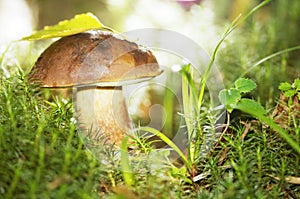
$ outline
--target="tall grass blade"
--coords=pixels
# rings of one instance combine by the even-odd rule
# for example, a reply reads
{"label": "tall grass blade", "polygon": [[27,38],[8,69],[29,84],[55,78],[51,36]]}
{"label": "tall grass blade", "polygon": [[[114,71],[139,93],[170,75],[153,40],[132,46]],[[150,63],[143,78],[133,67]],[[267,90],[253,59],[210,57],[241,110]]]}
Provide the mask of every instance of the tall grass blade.
{"label": "tall grass blade", "polygon": [[198,99],[198,109],[200,110],[202,103],[204,95],[205,88],[208,76],[215,61],[216,56],[219,49],[221,45],[224,41],[235,28],[250,17],[254,13],[261,8],[273,0],[265,0],[252,9],[243,17],[240,15],[236,18],[235,19],[229,26],[216,46],[214,50],[209,63],[202,78],[200,82],[200,91]]}
{"label": "tall grass blade", "polygon": [[120,162],[121,166],[121,170],[123,177],[124,181],[128,187],[130,187],[134,184],[135,180],[133,173],[132,167],[131,167],[129,158],[128,153],[127,147],[128,137],[126,137],[122,140],[121,147],[121,158]]}
{"label": "tall grass blade", "polygon": [[243,77],[252,70],[258,66],[266,61],[275,57],[282,54],[293,51],[298,50],[300,50],[300,46],[299,45],[297,46],[292,47],[285,49],[284,49],[280,51],[276,52],[261,59],[255,63],[242,74],[239,78],[242,78]]}
{"label": "tall grass blade", "polygon": [[299,144],[295,141],[289,136],[288,132],[287,132],[276,124],[273,120],[262,114],[260,114],[254,109],[249,108],[245,106],[239,106],[239,104],[238,103],[236,108],[244,112],[254,116],[260,120],[260,121],[264,122],[269,125],[272,129],[279,133],[282,138],[286,140],[286,141],[296,152],[300,154],[300,148]]}
{"label": "tall grass blade", "polygon": [[185,156],[181,151],[169,138],[159,131],[153,128],[149,127],[140,127],[139,130],[149,132],[157,136],[169,146],[182,158],[182,160],[186,166],[189,171],[192,171],[192,164],[187,160]]}

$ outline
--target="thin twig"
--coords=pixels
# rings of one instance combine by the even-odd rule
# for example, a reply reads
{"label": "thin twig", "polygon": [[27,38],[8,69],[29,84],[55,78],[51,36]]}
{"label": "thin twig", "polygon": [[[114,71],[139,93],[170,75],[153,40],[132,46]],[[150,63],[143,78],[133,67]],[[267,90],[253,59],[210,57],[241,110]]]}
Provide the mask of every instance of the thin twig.
{"label": "thin twig", "polygon": [[240,141],[243,141],[248,133],[251,127],[252,122],[249,122],[245,124],[245,129],[240,137]]}
{"label": "thin twig", "polygon": [[224,129],[218,139],[211,151],[215,149],[218,145],[222,139],[229,126],[230,122],[230,115],[227,111],[227,122]]}
{"label": "thin twig", "polygon": [[[285,182],[292,184],[300,185],[300,177],[291,176],[287,176],[285,177],[284,178]],[[267,174],[268,176],[278,181],[282,180],[280,179],[282,178],[269,174]]]}

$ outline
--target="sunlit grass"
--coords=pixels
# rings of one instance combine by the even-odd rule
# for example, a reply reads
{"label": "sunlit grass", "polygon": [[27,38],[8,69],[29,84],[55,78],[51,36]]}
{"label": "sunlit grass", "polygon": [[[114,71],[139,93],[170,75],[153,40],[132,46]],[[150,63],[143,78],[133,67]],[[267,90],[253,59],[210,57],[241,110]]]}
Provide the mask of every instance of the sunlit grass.
{"label": "sunlit grass", "polygon": [[5,198],[52,197],[64,197],[68,196],[79,197],[84,193],[84,190],[92,190],[97,181],[94,172],[98,170],[97,165],[97,161],[88,154],[77,134],[75,125],[70,122],[72,115],[70,107],[70,103],[57,100],[51,107],[45,103],[39,90],[28,85],[21,71],[20,74],[16,74],[7,79],[1,78],[1,88],[0,92],[1,114],[0,122],[1,126],[0,133],[1,152],[0,161],[1,167],[0,172],[1,180],[0,184],[1,194]]}
{"label": "sunlit grass", "polygon": [[[72,104],[71,100],[58,97],[45,97],[43,90],[28,83],[26,77],[20,66],[9,66],[1,59],[1,66],[7,70],[7,77],[0,68],[0,198],[138,198],[300,198],[299,186],[286,180],[287,176],[300,177],[300,157],[287,142],[265,124],[248,115],[237,112],[233,112],[231,116],[231,122],[221,141],[207,154],[199,158],[200,146],[194,147],[197,151],[194,163],[199,175],[192,181],[186,168],[180,166],[181,162],[173,162],[168,157],[169,152],[154,150],[149,143],[138,136],[135,141],[136,151],[129,151],[132,157],[123,154],[123,159],[119,159],[115,150],[108,146],[102,148],[81,138],[74,122]],[[220,49],[217,59],[226,80],[226,85],[230,85],[240,76],[249,69],[247,76],[256,82],[260,91],[250,93],[250,98],[260,99],[263,105],[268,104],[267,108],[274,109],[274,103],[278,101],[279,95],[278,85],[280,81],[287,81],[299,75],[299,60],[294,51],[282,53],[264,61],[256,67],[256,63],[266,57],[281,50],[296,46],[298,41],[293,37],[289,38],[281,33],[276,34],[280,28],[284,28],[287,22],[297,19],[296,8],[290,13],[285,13],[285,9],[289,7],[287,3],[275,1],[269,8],[285,14],[281,17],[268,20],[268,26],[260,24],[253,18],[239,30],[230,37],[225,47]],[[190,104],[198,105],[198,101],[188,97],[190,82],[183,78],[183,87],[185,98],[184,103],[186,114],[181,113],[191,133],[198,127],[193,120],[189,122],[189,111],[195,110],[202,112],[195,118],[201,119],[200,130],[205,130],[207,124],[213,124],[215,120],[204,102],[198,110]],[[300,122],[291,114],[289,120],[291,125],[285,129],[300,145]],[[291,1],[290,5],[300,9],[300,1]],[[290,35],[294,35],[297,31],[290,27],[287,31]],[[165,131],[172,131],[173,123],[168,123]],[[185,152],[179,152],[185,162],[189,161],[185,156]],[[125,140],[122,147],[126,148]],[[175,110],[168,110],[171,114]],[[161,137],[168,142],[167,138]]]}

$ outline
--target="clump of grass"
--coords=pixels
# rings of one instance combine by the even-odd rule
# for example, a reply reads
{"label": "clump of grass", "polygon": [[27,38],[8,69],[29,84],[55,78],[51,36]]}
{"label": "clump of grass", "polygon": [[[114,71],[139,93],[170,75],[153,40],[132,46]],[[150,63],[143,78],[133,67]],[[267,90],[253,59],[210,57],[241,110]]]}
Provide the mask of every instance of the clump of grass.
{"label": "clump of grass", "polygon": [[4,78],[1,74],[0,83],[0,154],[0,176],[1,180],[0,185],[0,196],[4,198],[90,198],[97,195],[96,190],[98,178],[97,172],[99,163],[85,150],[83,143],[80,139],[77,134],[75,125],[71,122],[72,112],[71,104],[61,99],[54,99],[54,102],[50,105],[43,99],[41,91],[35,87],[28,84],[22,72],[19,70],[19,74],[11,75],[11,78]]}
{"label": "clump of grass", "polygon": [[[207,158],[210,165],[211,177],[200,182],[202,186],[208,186],[211,192],[207,193],[210,199],[217,195],[217,198],[272,198],[291,197],[295,198],[299,197],[300,191],[297,185],[285,181],[285,177],[291,175],[297,175],[299,172],[299,165],[295,161],[299,155],[285,142],[276,134],[271,130],[255,120],[249,120],[242,123],[238,123],[231,126],[231,130],[227,132],[221,144],[221,150],[215,150],[212,156]],[[224,170],[219,168],[230,165]]]}
{"label": "clump of grass", "polygon": [[[249,115],[242,113],[236,113],[235,119],[231,121],[223,137],[209,154],[200,157],[201,144],[205,141],[199,137],[200,142],[193,142],[194,146],[190,152],[195,152],[192,158],[185,160],[187,167],[175,166],[168,157],[169,151],[155,151],[148,142],[138,137],[135,141],[138,148],[131,157],[124,153],[121,162],[113,148],[109,146],[102,148],[87,138],[81,139],[72,118],[73,114],[71,101],[58,97],[44,98],[43,90],[29,84],[21,69],[20,71],[5,78],[1,72],[0,84],[0,197],[9,198],[183,198],[300,198],[300,192],[299,187],[295,182],[289,181],[288,176],[299,177],[300,171],[299,163],[300,157],[285,140],[267,126]],[[270,49],[263,53],[265,46],[260,37],[263,31],[257,28],[249,33],[250,38],[256,38],[255,42],[235,35],[233,45],[221,50],[219,65],[225,68],[234,68],[232,81],[249,69],[248,60],[250,64],[275,52],[275,46],[280,50],[285,47],[276,45],[277,39],[272,40],[273,44],[267,42]],[[208,73],[200,85],[199,93],[186,100],[185,106],[196,105],[195,121],[190,121],[190,134],[213,131],[215,119],[205,107],[203,93]],[[269,68],[260,76],[256,72],[246,74],[255,79],[259,89],[267,85],[267,89],[274,88],[275,94],[277,86],[272,82],[264,83],[263,78],[267,77],[267,81],[277,78],[273,68]],[[281,71],[285,72],[290,64],[298,63],[296,58],[291,63],[288,55],[283,55],[273,62],[266,62],[255,70],[270,66],[284,66]],[[294,124],[285,129],[299,145],[299,134],[300,124],[294,118],[288,118]],[[195,88],[187,87],[194,83],[193,79],[184,79],[187,93],[191,94]],[[196,171],[194,180],[188,173],[188,169]],[[272,36],[275,32],[272,28],[265,37]],[[184,77],[188,78],[191,71],[187,70]],[[272,6],[288,5],[281,2]],[[232,53],[227,61],[228,56],[223,56],[228,52]],[[256,28],[252,22],[249,29]],[[246,44],[248,51],[242,50]],[[300,5],[293,0],[293,5]],[[188,105],[189,99],[194,103]],[[185,158],[185,154],[181,153],[181,157]],[[272,96],[272,101],[278,97]],[[211,124],[209,129],[205,124]],[[126,148],[126,141],[122,149]],[[129,171],[128,175],[123,171]]]}

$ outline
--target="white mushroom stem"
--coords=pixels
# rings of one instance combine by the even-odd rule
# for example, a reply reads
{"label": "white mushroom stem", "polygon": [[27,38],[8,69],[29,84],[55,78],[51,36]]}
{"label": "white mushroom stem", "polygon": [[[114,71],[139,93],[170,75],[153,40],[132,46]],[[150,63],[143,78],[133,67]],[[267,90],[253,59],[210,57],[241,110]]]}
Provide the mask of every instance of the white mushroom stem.
{"label": "white mushroom stem", "polygon": [[100,137],[100,136],[107,140],[110,143],[114,143],[119,146],[125,134],[132,128],[132,124],[129,116],[124,98],[121,87],[78,87],[76,94],[76,108],[77,118],[81,128],[85,133],[85,134],[90,136],[90,138],[94,140]]}

